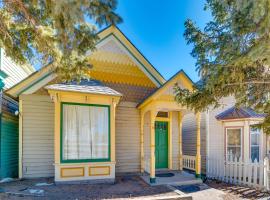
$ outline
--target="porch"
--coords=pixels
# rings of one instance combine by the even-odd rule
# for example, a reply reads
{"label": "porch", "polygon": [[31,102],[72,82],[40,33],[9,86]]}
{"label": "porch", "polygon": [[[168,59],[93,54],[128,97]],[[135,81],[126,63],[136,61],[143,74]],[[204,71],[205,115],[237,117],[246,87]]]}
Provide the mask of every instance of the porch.
{"label": "porch", "polygon": [[164,179],[157,178],[156,175],[159,170],[176,170],[180,172],[173,178],[179,180],[177,181],[193,180],[194,177],[188,176],[183,172],[183,164],[188,169],[190,168],[195,169],[195,177],[200,179],[201,175],[201,140],[200,136],[201,132],[200,128],[201,118],[201,114],[196,112],[196,155],[194,158],[188,157],[183,158],[182,143],[182,131],[183,127],[182,125],[184,116],[192,111],[177,103],[174,98],[174,87],[175,85],[192,90],[192,83],[181,71],[173,77],[138,106],[141,114],[141,138],[140,136],[141,144],[141,173],[147,172],[150,176],[143,176],[144,180],[149,179],[147,182],[154,184],[162,183]]}

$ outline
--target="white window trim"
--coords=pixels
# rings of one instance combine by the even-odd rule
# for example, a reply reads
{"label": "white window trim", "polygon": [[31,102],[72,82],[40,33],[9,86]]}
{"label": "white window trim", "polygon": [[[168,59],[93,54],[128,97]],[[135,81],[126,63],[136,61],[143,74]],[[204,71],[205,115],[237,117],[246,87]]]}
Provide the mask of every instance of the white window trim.
{"label": "white window trim", "polygon": [[241,127],[225,127],[225,135],[226,139],[225,146],[225,158],[228,159],[227,155],[228,156],[227,148],[228,150],[228,141],[227,130],[236,129],[240,129],[240,134],[241,132],[240,137],[241,144],[240,149],[241,149],[240,151],[240,155],[242,156],[240,156],[243,161],[243,128]]}

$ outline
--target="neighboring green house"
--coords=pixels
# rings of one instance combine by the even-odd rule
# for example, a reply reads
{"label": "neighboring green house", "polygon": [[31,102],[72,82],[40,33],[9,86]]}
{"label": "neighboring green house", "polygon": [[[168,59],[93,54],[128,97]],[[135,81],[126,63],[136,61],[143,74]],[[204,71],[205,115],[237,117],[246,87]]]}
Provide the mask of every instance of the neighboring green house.
{"label": "neighboring green house", "polygon": [[14,63],[11,59],[7,57],[2,49],[0,49],[0,111],[0,179],[11,177],[18,177],[18,140],[19,142],[18,133],[18,124],[19,126],[18,118],[15,114],[16,111],[18,111],[18,102],[5,94],[5,90],[11,87],[17,83],[22,80],[35,71],[35,69],[31,66],[19,66]]}

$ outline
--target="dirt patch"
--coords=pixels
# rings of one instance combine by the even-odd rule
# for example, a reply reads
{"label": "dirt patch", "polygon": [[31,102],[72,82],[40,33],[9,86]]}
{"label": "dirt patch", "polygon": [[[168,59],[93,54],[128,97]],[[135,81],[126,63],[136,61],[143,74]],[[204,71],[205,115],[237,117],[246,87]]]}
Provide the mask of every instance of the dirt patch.
{"label": "dirt patch", "polygon": [[222,197],[227,200],[234,199],[255,199],[266,198],[270,198],[270,193],[260,190],[252,188],[241,186],[225,183],[220,181],[212,180],[207,180],[205,183],[209,186],[218,190],[225,192],[225,195]]}
{"label": "dirt patch", "polygon": [[[61,184],[55,185],[55,184],[44,186],[34,186],[38,183],[46,182],[47,183],[53,183],[53,179],[37,179],[17,181],[8,183],[0,184],[0,188],[5,192],[0,194],[0,200],[13,199],[72,199],[76,199],[80,200],[85,199],[112,199],[131,198],[138,197],[142,198],[152,196],[152,197],[171,196],[177,195],[165,186],[156,186],[152,187],[148,185],[138,176],[120,176],[116,178],[116,184],[97,184],[93,185],[89,184]],[[42,197],[38,197],[23,195],[18,195],[18,193],[23,193],[30,189],[44,190],[44,193]],[[10,194],[4,193],[6,192],[17,193],[17,195]]]}

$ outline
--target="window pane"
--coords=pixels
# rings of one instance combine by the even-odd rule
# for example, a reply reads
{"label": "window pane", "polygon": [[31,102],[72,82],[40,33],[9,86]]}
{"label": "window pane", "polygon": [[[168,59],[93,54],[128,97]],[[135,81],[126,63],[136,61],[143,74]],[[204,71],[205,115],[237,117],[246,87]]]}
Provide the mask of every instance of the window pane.
{"label": "window pane", "polygon": [[228,156],[232,156],[234,158],[235,157],[239,158],[241,155],[241,147],[227,147],[227,152]]}
{"label": "window pane", "polygon": [[230,145],[241,145],[241,129],[227,129],[227,141],[228,139],[227,144]]}
{"label": "window pane", "polygon": [[250,128],[252,133],[259,133],[260,131],[260,129],[256,127],[252,126]]}
{"label": "window pane", "polygon": [[254,162],[256,158],[257,161],[259,161],[259,146],[254,146],[252,147],[251,148],[251,158],[252,162]]}
{"label": "window pane", "polygon": [[259,145],[259,134],[251,134],[251,145]]}
{"label": "window pane", "polygon": [[108,127],[108,108],[106,107],[82,106],[78,105],[63,105],[63,113],[62,130],[63,158],[64,160],[79,159],[97,159],[108,158],[108,149],[109,141],[108,134],[109,136]]}

